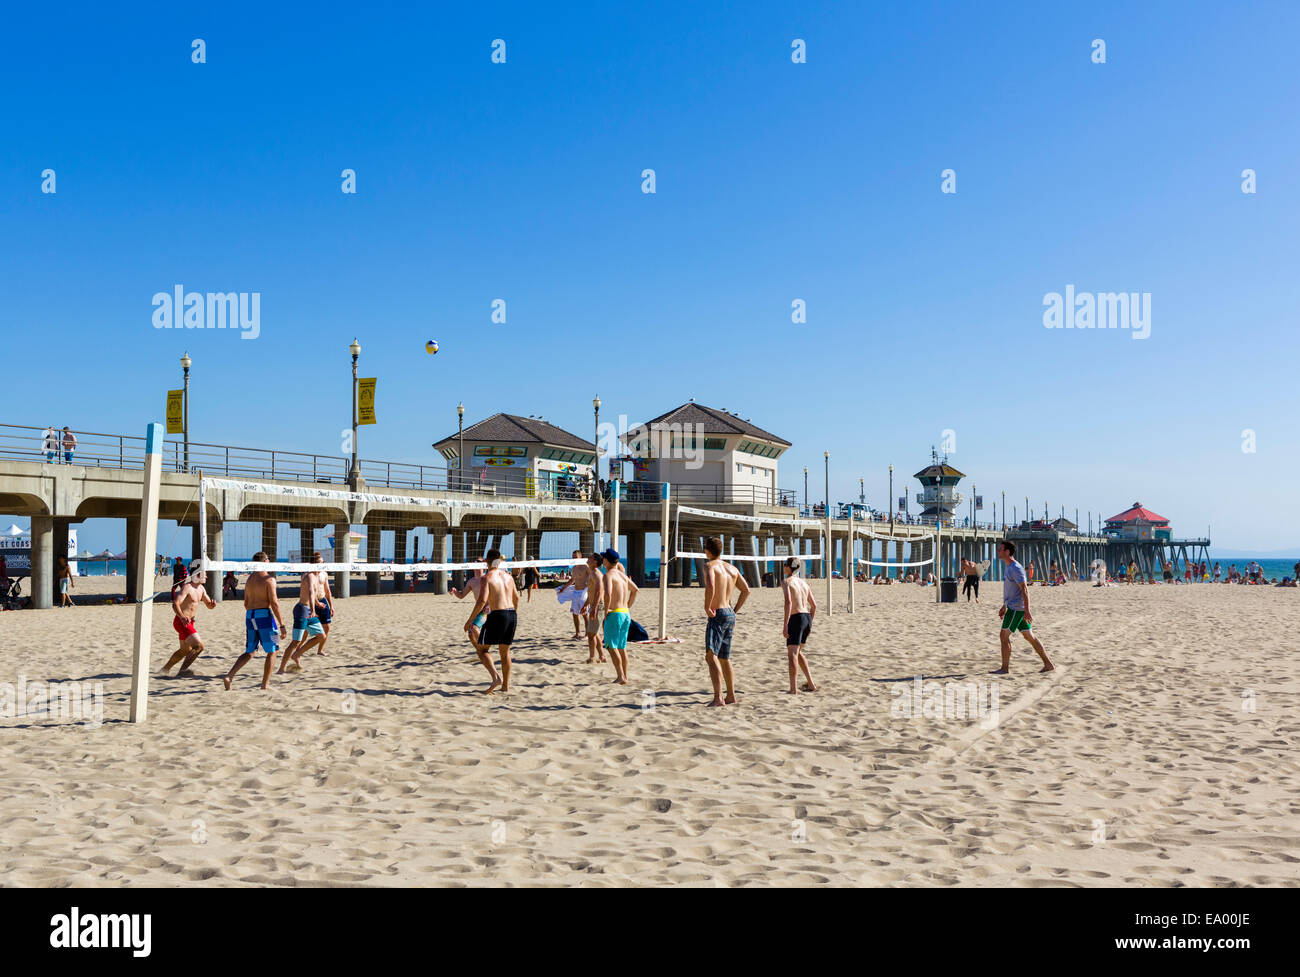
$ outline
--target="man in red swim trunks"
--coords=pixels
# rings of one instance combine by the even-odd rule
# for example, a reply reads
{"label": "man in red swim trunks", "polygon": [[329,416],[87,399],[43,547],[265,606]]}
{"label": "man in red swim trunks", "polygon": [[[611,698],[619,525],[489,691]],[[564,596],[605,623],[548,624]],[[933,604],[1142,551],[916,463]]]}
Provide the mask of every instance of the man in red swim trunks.
{"label": "man in red swim trunks", "polygon": [[190,572],[180,585],[173,589],[172,600],[174,615],[173,626],[177,633],[180,642],[178,650],[172,655],[162,670],[162,674],[167,674],[172,667],[183,660],[178,677],[193,677],[191,666],[204,650],[204,644],[196,631],[195,616],[200,602],[210,609],[215,608],[216,602],[209,597],[204,587],[205,574],[198,570],[198,560],[190,564]]}

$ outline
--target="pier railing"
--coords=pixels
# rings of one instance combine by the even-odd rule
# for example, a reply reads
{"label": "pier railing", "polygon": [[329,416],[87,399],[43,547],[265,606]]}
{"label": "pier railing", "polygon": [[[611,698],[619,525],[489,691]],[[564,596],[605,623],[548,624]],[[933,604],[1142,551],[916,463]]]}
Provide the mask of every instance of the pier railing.
{"label": "pier railing", "polygon": [[[202,471],[205,475],[287,481],[347,484],[351,463],[350,455],[329,455],[194,442],[166,439],[163,444],[163,471],[180,473]],[[467,470],[410,463],[358,459],[361,478],[370,486],[544,498],[564,501],[589,502],[591,486],[565,480],[550,486],[536,483],[524,472],[492,472],[490,479],[479,470]],[[76,430],[69,460],[62,430],[0,423],[0,458],[101,468],[139,470],[144,467],[145,441],[144,437]]]}
{"label": "pier railing", "polygon": [[[775,489],[763,486],[701,484],[695,485],[672,483],[670,488],[671,498],[675,501],[686,505],[699,504],[745,504],[790,507],[796,506],[796,491],[791,489]],[[662,497],[662,481],[632,481],[621,484],[621,500],[627,502],[658,503]]]}

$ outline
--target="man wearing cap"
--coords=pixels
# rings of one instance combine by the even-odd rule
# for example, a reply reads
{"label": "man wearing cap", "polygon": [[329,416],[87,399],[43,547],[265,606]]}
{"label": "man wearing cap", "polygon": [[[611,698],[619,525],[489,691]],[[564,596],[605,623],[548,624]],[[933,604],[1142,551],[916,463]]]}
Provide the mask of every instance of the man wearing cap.
{"label": "man wearing cap", "polygon": [[180,586],[173,589],[172,598],[174,617],[173,626],[179,637],[179,648],[171,657],[162,670],[162,674],[167,674],[174,665],[184,660],[178,673],[178,677],[193,677],[191,666],[204,650],[204,644],[197,632],[195,620],[198,605],[202,603],[209,609],[215,608],[216,602],[209,597],[204,587],[205,574],[199,570],[199,560],[194,560],[190,565],[189,573]]}
{"label": "man wearing cap", "polygon": [[606,610],[604,621],[604,640],[616,672],[615,684],[628,684],[628,661],[626,648],[630,624],[630,609],[637,597],[638,589],[625,572],[619,561],[619,553],[611,547],[602,554],[604,565],[603,594]]}

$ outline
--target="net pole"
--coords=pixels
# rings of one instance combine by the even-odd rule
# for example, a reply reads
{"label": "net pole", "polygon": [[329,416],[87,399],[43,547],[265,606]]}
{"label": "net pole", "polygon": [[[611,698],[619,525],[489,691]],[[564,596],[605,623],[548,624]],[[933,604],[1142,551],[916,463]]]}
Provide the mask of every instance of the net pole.
{"label": "net pole", "polygon": [[936,531],[934,539],[934,548],[932,571],[935,575],[936,597],[935,603],[939,603],[941,599],[942,579],[941,545],[941,519],[936,515]]}
{"label": "net pole", "polygon": [[[205,503],[205,487],[202,470],[197,472],[199,479],[199,503],[198,549],[199,573],[207,573],[207,519]],[[210,580],[204,582],[210,585]]]}
{"label": "net pole", "polygon": [[830,511],[828,494],[826,506],[826,518],[824,552],[824,565],[826,569],[826,610],[828,618],[833,614],[832,599],[832,588],[834,564],[834,548],[832,530],[832,521]]}
{"label": "net pole", "polygon": [[844,562],[847,574],[848,586],[848,613],[851,615],[855,613],[855,594],[854,585],[856,574],[856,560],[854,555],[855,543],[855,535],[852,504],[850,502]]}
{"label": "net pole", "polygon": [[619,480],[614,480],[613,485],[612,520],[610,547],[617,550],[619,543],[620,504],[621,486]]}
{"label": "net pole", "polygon": [[151,636],[153,588],[153,560],[156,556],[157,526],[163,439],[163,429],[160,423],[149,423],[146,438],[146,454],[142,480],[141,520],[138,532],[135,587],[136,597],[130,706],[130,723],[142,723],[146,720]]}
{"label": "net pole", "polygon": [[666,481],[662,484],[661,501],[661,540],[658,588],[659,592],[658,635],[661,641],[666,639],[667,603],[668,544],[670,528],[670,486]]}

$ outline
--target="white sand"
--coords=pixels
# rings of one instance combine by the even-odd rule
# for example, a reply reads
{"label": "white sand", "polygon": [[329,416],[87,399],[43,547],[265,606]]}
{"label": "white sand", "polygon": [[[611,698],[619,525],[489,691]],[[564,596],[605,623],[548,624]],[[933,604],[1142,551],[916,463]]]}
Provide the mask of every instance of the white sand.
{"label": "white sand", "polygon": [[[100,606],[0,614],[1,681],[88,679],[105,687],[103,726],[25,716],[0,719],[4,786],[0,814],[6,885],[239,884],[284,885],[718,884],[723,885],[1296,885],[1300,880],[1300,828],[1295,737],[1300,720],[1293,640],[1300,624],[1300,591],[1230,586],[1034,589],[1037,629],[1061,669],[1047,677],[1019,638],[1010,679],[988,678],[997,663],[996,583],[982,605],[934,605],[932,589],[858,586],[859,612],[850,618],[840,582],[835,616],[818,618],[808,653],[820,692],[788,697],[778,591],[761,591],[738,618],[735,660],[742,704],[711,710],[702,649],[702,590],[671,591],[669,626],[686,644],[633,648],[630,688],[614,686],[611,666],[587,666],[585,644],[568,640],[571,620],[547,591],[522,606],[512,694],[476,695],[487,676],[459,635],[470,605],[425,593],[342,600],[327,654],[259,693],[260,659],[248,665],[227,694],[219,680],[243,646],[242,608],[233,602],[198,617],[208,648],[195,679],[153,679],[148,724],[127,724],[132,609]],[[918,674],[939,682],[998,681],[999,726],[968,719],[909,719],[890,714],[897,682]],[[175,646],[169,607],[154,607],[155,670]],[[632,614],[654,632],[657,594],[649,590]],[[79,597],[121,581],[80,582]],[[1255,712],[1243,711],[1243,690],[1253,691]]]}

